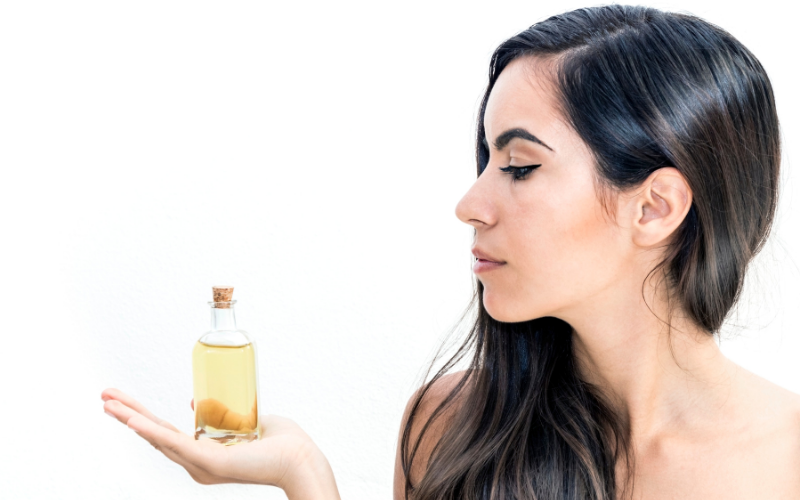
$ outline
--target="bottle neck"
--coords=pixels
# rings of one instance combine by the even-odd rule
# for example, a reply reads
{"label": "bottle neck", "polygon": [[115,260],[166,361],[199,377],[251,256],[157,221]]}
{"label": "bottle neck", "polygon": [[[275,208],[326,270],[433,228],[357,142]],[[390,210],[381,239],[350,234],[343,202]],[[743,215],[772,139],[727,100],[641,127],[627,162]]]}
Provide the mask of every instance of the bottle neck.
{"label": "bottle neck", "polygon": [[211,303],[211,331],[237,331],[233,303]]}

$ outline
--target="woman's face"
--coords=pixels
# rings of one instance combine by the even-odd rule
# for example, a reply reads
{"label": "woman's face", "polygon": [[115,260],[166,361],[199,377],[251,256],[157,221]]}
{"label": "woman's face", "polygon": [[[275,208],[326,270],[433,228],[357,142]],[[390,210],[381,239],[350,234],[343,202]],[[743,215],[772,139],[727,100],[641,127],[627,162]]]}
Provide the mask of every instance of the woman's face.
{"label": "woman's face", "polygon": [[[576,312],[586,313],[586,307],[594,307],[610,299],[611,287],[624,271],[626,253],[620,228],[607,217],[597,196],[593,179],[594,161],[589,149],[558,111],[556,98],[546,66],[532,58],[520,58],[511,62],[501,73],[487,101],[484,123],[490,156],[487,167],[456,207],[456,213],[460,220],[473,226],[476,232],[473,252],[477,258],[474,269],[484,287],[483,301],[488,313],[498,321],[516,322],[554,315],[569,322]],[[514,180],[526,171],[512,168],[539,164],[523,178]]]}

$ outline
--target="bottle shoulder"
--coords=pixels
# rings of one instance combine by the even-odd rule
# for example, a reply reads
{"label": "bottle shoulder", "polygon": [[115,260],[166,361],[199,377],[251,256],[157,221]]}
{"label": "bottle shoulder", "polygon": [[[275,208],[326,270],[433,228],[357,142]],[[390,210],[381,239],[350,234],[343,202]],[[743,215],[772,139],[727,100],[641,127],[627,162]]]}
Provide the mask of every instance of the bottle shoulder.
{"label": "bottle shoulder", "polygon": [[240,330],[231,330],[229,331],[210,331],[206,333],[198,339],[198,342],[211,346],[234,347],[239,347],[254,343],[247,332]]}

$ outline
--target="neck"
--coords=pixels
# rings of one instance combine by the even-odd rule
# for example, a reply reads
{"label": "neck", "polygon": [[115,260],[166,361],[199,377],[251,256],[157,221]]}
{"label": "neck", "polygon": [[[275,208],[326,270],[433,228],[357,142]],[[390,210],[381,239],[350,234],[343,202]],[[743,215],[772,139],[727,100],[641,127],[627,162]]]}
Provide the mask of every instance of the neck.
{"label": "neck", "polygon": [[[645,441],[667,433],[691,431],[704,423],[713,421],[713,416],[725,403],[729,394],[734,366],[722,354],[714,338],[675,311],[670,319],[668,301],[653,292],[647,300],[639,293],[635,294],[640,300],[635,306],[631,305],[631,294],[605,293],[603,301],[593,300],[592,312],[583,308],[579,317],[561,317],[573,326],[576,362],[582,377],[602,390],[623,419],[633,441]],[[641,280],[636,291],[641,292]]]}

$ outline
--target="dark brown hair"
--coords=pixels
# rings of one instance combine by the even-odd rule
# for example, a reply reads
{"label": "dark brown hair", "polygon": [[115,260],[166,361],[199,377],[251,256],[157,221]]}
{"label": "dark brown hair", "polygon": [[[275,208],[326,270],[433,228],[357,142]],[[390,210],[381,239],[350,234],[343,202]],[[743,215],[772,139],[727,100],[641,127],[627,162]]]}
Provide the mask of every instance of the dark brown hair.
{"label": "dark brown hair", "polygon": [[[710,335],[717,332],[740,295],[747,267],[769,234],[777,203],[780,156],[779,128],[771,85],[759,61],[729,33],[699,18],[641,7],[615,5],[573,11],[542,21],[502,43],[492,55],[489,80],[480,108],[476,142],[478,176],[488,164],[483,118],[488,97],[500,73],[514,59],[526,56],[555,59],[555,78],[564,114],[595,155],[598,186],[618,191],[639,185],[654,171],[667,165],[679,169],[693,192],[692,207],[673,237],[657,269],[663,270],[668,290],[688,317]],[[487,314],[482,302],[482,285],[476,281],[476,320],[459,351],[413,397],[400,445],[406,497],[421,500],[512,499],[615,499],[624,486],[615,482],[615,465],[629,457],[627,430],[599,390],[580,378],[573,354],[571,325],[550,316],[517,323],[500,323]],[[472,353],[470,368],[425,422],[416,422],[421,434],[412,443],[411,432],[422,400],[432,386],[468,353]],[[411,484],[410,470],[423,436],[448,407],[456,412],[433,450],[425,473],[418,484]]]}

